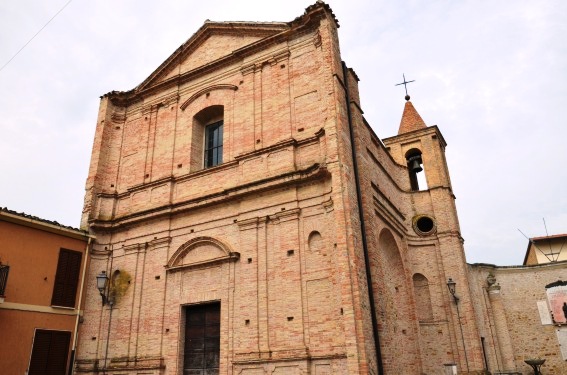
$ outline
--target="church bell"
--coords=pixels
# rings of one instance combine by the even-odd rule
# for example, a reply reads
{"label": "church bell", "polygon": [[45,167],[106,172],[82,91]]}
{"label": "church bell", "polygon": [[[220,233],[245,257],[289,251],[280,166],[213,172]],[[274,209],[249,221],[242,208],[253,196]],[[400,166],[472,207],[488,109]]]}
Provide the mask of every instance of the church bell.
{"label": "church bell", "polygon": [[423,169],[421,166],[421,160],[420,156],[413,156],[415,157],[411,157],[409,160],[408,166],[410,170],[411,171],[415,173],[421,172]]}

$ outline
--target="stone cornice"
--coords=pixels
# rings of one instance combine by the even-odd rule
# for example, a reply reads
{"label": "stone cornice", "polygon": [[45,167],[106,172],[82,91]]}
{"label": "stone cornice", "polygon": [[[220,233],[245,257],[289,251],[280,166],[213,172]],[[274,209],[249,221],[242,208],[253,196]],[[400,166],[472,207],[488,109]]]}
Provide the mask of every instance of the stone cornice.
{"label": "stone cornice", "polygon": [[124,198],[136,192],[166,184],[179,183],[199,176],[216,173],[221,170],[233,168],[237,166],[241,162],[245,160],[254,158],[264,154],[268,154],[276,150],[284,149],[291,146],[295,147],[315,142],[325,135],[325,130],[322,128],[311,137],[300,140],[291,138],[267,147],[235,156],[235,160],[224,163],[214,167],[204,169],[177,177],[169,176],[149,182],[143,183],[129,187],[125,191],[119,192],[115,191],[111,192],[101,192],[97,193],[97,197],[108,198]]}
{"label": "stone cornice", "polygon": [[90,227],[98,230],[105,229],[109,230],[118,228],[129,225],[152,218],[174,215],[185,211],[220,203],[225,201],[239,198],[245,195],[254,194],[267,190],[292,184],[296,184],[329,176],[328,170],[323,166],[318,163],[304,169],[289,172],[244,184],[224,190],[220,192],[211,194],[181,202],[138,212],[112,220],[104,220],[92,219],[88,222]]}
{"label": "stone cornice", "polygon": [[264,364],[269,363],[298,361],[311,360],[327,360],[347,358],[347,354],[337,351],[341,349],[335,349],[335,353],[324,355],[311,355],[307,350],[302,348],[302,349],[279,351],[271,351],[269,358],[261,358],[260,353],[247,354],[236,353],[236,357],[243,357],[255,355],[258,357],[254,358],[245,358],[232,360],[232,363],[238,365]]}
{"label": "stone cornice", "polygon": [[563,261],[553,262],[548,263],[529,265],[518,265],[500,266],[492,264],[484,263],[467,263],[469,267],[474,268],[486,269],[495,270],[499,272],[515,272],[539,268],[558,268],[563,269],[567,268],[567,260]]}
{"label": "stone cornice", "polygon": [[419,138],[420,137],[428,135],[432,135],[434,137],[438,137],[440,142],[443,147],[447,147],[447,144],[439,129],[436,124],[423,129],[420,129],[409,132],[391,137],[386,138],[382,139],[383,143],[387,146],[393,143],[403,142]]}
{"label": "stone cornice", "polygon": [[270,220],[274,221],[275,222],[282,222],[299,219],[301,211],[301,209],[299,208],[295,208],[290,210],[281,211],[269,216]]}

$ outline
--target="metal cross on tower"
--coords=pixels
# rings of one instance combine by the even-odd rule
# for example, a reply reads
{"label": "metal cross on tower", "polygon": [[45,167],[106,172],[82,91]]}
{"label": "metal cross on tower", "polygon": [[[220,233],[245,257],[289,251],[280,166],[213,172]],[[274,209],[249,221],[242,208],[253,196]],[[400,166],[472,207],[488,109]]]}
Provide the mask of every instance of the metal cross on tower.
{"label": "metal cross on tower", "polygon": [[405,98],[407,102],[408,101],[410,100],[410,97],[407,92],[407,84],[413,82],[415,82],[415,80],[407,81],[406,82],[405,75],[404,73],[403,76],[404,81],[401,83],[395,85],[395,86],[402,85],[403,83],[405,90],[406,94]]}

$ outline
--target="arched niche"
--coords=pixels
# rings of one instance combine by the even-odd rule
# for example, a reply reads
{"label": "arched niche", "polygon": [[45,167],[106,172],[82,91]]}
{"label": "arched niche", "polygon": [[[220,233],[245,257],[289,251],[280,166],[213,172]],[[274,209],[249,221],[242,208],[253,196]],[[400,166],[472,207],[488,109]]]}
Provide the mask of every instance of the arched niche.
{"label": "arched niche", "polygon": [[197,237],[187,242],[181,246],[179,248],[168,261],[166,268],[169,271],[194,268],[217,263],[229,262],[238,260],[241,255],[237,252],[232,252],[228,246],[219,240],[209,237]]}
{"label": "arched niche", "polygon": [[433,314],[429,283],[428,279],[424,275],[420,273],[415,273],[412,278],[413,279],[414,295],[416,307],[416,314],[420,322],[429,322],[433,320]]}
{"label": "arched niche", "polygon": [[379,248],[385,256],[387,260],[389,266],[401,271],[403,267],[401,256],[397,243],[391,231],[387,229],[383,229],[380,233],[379,238]]}
{"label": "arched niche", "polygon": [[[417,331],[410,278],[404,261],[400,247],[393,234],[389,229],[385,228],[379,232],[377,249],[371,253],[370,262],[371,267],[374,297],[379,327],[381,348],[383,355],[385,373],[400,374],[406,373],[407,369],[415,365],[415,358],[420,358]],[[400,359],[399,352],[401,347],[407,355]]]}
{"label": "arched niche", "polygon": [[308,244],[309,250],[313,253],[317,253],[324,254],[325,252],[323,239],[321,235],[318,231],[312,231],[309,235],[308,240]]}

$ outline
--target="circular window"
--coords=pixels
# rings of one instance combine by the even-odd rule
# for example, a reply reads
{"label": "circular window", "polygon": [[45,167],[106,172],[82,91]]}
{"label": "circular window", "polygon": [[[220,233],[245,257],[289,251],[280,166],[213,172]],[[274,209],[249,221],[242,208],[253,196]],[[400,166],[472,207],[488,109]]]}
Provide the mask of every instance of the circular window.
{"label": "circular window", "polygon": [[413,226],[416,233],[420,235],[430,235],[435,231],[436,227],[434,219],[428,216],[422,215],[415,217],[413,221]]}

